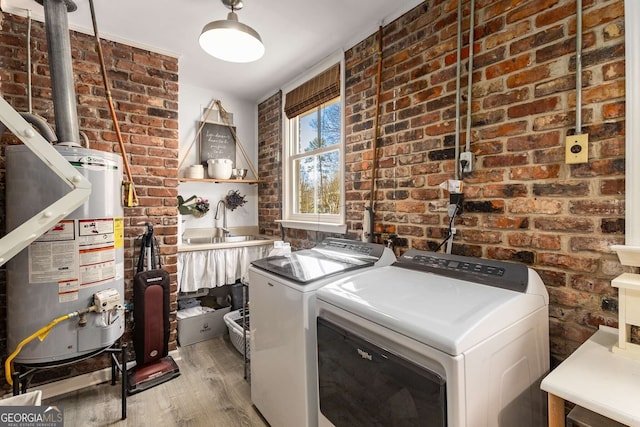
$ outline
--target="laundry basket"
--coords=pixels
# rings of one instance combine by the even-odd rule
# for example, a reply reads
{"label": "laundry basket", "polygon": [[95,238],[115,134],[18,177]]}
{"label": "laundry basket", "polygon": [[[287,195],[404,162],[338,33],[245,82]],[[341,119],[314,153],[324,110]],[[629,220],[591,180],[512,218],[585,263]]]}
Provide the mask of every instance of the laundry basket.
{"label": "laundry basket", "polygon": [[[230,340],[234,347],[242,354],[244,354],[244,338],[242,328],[242,309],[232,311],[224,315],[223,319],[228,328],[229,332]],[[249,312],[247,309],[247,314],[245,319],[245,323],[247,343],[246,347],[247,351],[246,359],[250,359],[249,338],[250,334],[249,327]]]}

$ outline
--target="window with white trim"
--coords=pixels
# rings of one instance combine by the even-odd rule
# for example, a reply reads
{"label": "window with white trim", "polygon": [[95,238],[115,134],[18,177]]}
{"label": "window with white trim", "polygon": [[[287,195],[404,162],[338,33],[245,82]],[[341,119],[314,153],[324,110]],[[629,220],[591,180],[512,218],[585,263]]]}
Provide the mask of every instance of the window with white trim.
{"label": "window with white trim", "polygon": [[327,231],[344,232],[344,182],[343,108],[341,100],[340,67],[338,63],[311,78],[286,94],[285,103],[284,180],[286,184],[283,202],[283,223],[289,227]]}

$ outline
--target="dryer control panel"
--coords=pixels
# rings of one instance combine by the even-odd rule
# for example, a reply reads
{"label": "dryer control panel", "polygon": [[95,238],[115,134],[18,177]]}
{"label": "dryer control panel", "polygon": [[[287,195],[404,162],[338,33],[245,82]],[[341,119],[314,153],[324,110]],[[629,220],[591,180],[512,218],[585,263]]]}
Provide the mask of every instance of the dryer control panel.
{"label": "dryer control panel", "polygon": [[528,281],[528,267],[522,264],[477,258],[415,250],[409,250],[397,260],[395,266],[429,272],[449,277],[520,292],[526,292]]}

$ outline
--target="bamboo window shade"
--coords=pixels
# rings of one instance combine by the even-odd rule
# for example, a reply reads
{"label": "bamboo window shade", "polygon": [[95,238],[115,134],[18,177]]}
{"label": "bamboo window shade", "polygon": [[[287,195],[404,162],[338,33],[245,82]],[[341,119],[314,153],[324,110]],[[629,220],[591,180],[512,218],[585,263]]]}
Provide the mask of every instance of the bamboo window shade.
{"label": "bamboo window shade", "polygon": [[304,83],[287,93],[285,99],[285,113],[289,119],[293,118],[337,97],[340,96],[340,64],[336,64]]}

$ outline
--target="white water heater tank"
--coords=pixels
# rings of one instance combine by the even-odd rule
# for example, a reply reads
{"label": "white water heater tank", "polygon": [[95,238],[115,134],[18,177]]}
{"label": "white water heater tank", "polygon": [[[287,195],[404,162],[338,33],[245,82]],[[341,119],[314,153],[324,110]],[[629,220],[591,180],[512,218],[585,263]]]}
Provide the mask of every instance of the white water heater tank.
{"label": "white water heater tank", "polygon": [[[92,305],[94,294],[107,289],[117,291],[124,299],[124,238],[123,209],[121,201],[122,161],[120,155],[78,147],[58,145],[55,149],[91,182],[92,190],[89,200],[24,249],[7,263],[7,305],[8,351],[12,352],[22,340],[57,318],[69,313],[86,309]],[[106,311],[88,313],[85,325],[76,318],[64,321],[53,328],[44,341],[36,339],[29,342],[15,358],[15,362],[30,366],[54,365],[90,356],[113,344],[124,332],[124,313],[121,308]],[[68,192],[70,188],[24,145],[6,146],[6,203],[7,233],[14,229]]]}

